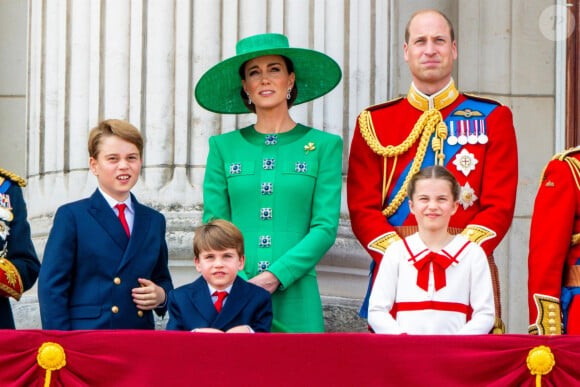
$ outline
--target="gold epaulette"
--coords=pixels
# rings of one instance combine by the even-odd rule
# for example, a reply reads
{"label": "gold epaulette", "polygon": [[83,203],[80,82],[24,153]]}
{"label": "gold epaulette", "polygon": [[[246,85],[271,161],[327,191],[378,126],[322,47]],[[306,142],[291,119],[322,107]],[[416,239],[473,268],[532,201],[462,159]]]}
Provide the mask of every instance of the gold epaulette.
{"label": "gold epaulette", "polygon": [[4,169],[0,168],[0,176],[7,178],[16,183],[21,187],[25,187],[26,186],[26,182],[24,179],[17,175],[11,172]]}
{"label": "gold epaulette", "polygon": [[498,105],[500,106],[504,106],[503,105],[500,101],[490,98],[480,96],[475,94],[464,92],[463,94],[468,97],[473,99]]}
{"label": "gold epaulette", "polygon": [[[580,161],[575,158],[568,157],[580,151],[580,147],[576,147],[570,148],[562,152],[556,154],[551,158],[551,162],[555,160],[560,161],[567,162],[576,180],[576,175],[580,175]],[[542,185],[545,179],[545,173],[547,169],[548,165],[547,163],[542,171],[539,182],[540,186]],[[580,185],[578,187],[580,190]]]}
{"label": "gold epaulette", "polygon": [[386,102],[370,106],[363,110],[369,111],[373,111],[381,109],[389,106],[399,102],[404,99],[406,98],[402,96],[400,96],[392,99]]}
{"label": "gold epaulette", "polygon": [[572,147],[574,148],[570,148],[562,152],[555,154],[552,158],[552,160],[558,160],[562,161],[567,157],[575,153],[580,152],[580,147]]}

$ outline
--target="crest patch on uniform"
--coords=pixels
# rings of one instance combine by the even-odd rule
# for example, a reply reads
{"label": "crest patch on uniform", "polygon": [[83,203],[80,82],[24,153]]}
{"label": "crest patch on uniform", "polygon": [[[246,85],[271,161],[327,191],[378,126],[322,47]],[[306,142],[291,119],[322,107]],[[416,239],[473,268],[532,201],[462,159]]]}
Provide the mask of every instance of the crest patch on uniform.
{"label": "crest patch on uniform", "polygon": [[470,153],[466,149],[462,149],[462,151],[456,155],[455,159],[454,159],[453,163],[456,167],[458,171],[462,172],[467,177],[471,171],[475,170],[475,167],[478,162],[475,158],[474,154]]}
{"label": "crest patch on uniform", "polygon": [[455,111],[453,114],[455,116],[461,116],[466,118],[475,117],[480,117],[484,115],[479,111],[466,108],[467,109]]}

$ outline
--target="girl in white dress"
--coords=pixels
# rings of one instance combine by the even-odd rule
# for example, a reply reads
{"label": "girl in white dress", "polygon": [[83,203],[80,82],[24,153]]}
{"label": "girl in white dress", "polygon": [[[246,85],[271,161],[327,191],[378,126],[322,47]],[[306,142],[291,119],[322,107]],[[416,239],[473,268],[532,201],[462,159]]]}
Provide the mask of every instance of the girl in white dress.
{"label": "girl in white dress", "polygon": [[450,334],[485,334],[490,332],[494,323],[494,304],[492,282],[488,263],[484,251],[477,245],[461,235],[453,235],[448,232],[448,225],[451,217],[457,210],[459,203],[460,186],[452,174],[445,167],[433,166],[419,171],[409,182],[407,193],[411,212],[417,218],[418,232],[396,242],[388,250],[383,258],[370,296],[368,322],[374,332],[388,334],[423,334],[427,335]]}

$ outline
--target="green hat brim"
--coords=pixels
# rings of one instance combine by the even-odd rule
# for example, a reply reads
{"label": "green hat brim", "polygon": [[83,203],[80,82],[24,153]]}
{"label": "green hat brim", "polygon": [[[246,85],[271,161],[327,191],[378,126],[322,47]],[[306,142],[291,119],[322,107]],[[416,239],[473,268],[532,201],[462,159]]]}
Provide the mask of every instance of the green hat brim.
{"label": "green hat brim", "polygon": [[241,83],[239,72],[240,66],[250,59],[266,55],[281,55],[290,59],[294,65],[295,80],[298,90],[298,94],[293,106],[315,99],[328,93],[340,82],[342,75],[339,65],[327,55],[317,51],[299,48],[274,48],[256,51],[235,56],[227,59],[210,68],[199,80],[195,89],[195,97],[200,106],[212,112],[236,114],[250,113],[249,109],[245,106],[240,95]]}

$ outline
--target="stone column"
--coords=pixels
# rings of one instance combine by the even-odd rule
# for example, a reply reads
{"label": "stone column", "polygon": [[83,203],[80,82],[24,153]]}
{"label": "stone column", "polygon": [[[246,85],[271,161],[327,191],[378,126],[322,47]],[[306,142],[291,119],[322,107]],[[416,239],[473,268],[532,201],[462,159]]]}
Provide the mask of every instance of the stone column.
{"label": "stone column", "polygon": [[[203,205],[202,188],[209,137],[245,126],[256,120],[253,115],[219,115],[205,111],[194,101],[194,85],[206,70],[221,60],[234,55],[236,41],[256,33],[275,32],[287,34],[292,46],[317,49],[333,57],[343,68],[344,79],[335,90],[322,99],[293,108],[290,113],[296,121],[342,136],[345,142],[343,172],[346,178],[349,145],[356,118],[361,109],[390,97],[389,59],[390,11],[387,2],[368,0],[353,1],[271,0],[97,0],[77,1],[55,0],[39,1],[29,0],[29,69],[27,132],[29,147],[28,161],[29,179],[28,200],[35,241],[41,255],[57,206],[90,195],[96,187],[96,180],[89,171],[86,146],[88,133],[100,120],[110,118],[127,119],[142,131],[146,142],[142,175],[134,190],[140,201],[163,212],[168,220],[167,238],[170,250],[170,265],[176,286],[191,281],[195,276],[192,260],[193,229],[200,224]],[[318,267],[321,291],[329,308],[346,305],[352,319],[366,290],[369,258],[352,235],[343,189],[342,217],[337,242]]]}

